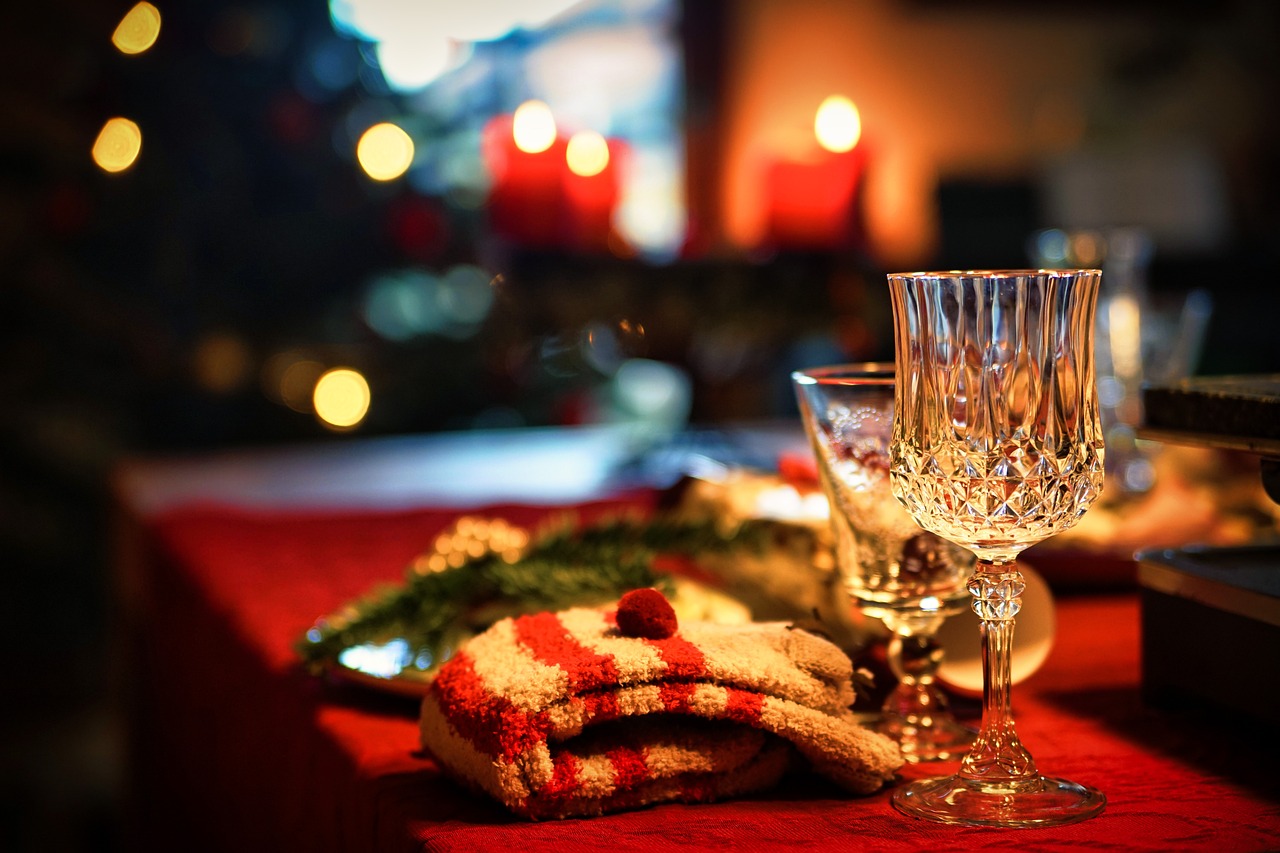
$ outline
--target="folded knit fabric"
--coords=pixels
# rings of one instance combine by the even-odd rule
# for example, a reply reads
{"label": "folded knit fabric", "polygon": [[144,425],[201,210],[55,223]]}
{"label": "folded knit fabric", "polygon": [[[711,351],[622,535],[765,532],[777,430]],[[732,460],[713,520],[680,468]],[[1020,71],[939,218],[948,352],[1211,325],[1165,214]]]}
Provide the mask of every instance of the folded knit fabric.
{"label": "folded knit fabric", "polygon": [[766,789],[776,784],[798,755],[818,772],[857,794],[877,791],[903,763],[895,743],[859,725],[852,716],[852,666],[847,656],[827,640],[780,622],[731,626],[700,622],[683,625],[677,633],[620,630],[618,609],[578,609],[504,619],[473,639],[437,673],[422,704],[421,743],[448,772],[529,819],[593,815],[667,801],[704,802]]}

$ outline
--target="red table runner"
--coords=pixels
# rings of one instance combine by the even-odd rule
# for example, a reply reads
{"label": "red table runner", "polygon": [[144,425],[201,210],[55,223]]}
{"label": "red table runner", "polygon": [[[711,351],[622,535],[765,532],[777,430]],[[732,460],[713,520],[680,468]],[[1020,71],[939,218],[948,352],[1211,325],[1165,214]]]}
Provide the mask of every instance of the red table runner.
{"label": "red table runner", "polygon": [[[1051,829],[999,830],[940,826],[902,816],[891,807],[887,791],[864,799],[849,796],[814,778],[799,777],[775,791],[747,799],[702,806],[668,805],[599,818],[529,823],[459,788],[418,752],[415,702],[352,685],[325,683],[302,672],[292,646],[315,619],[380,582],[402,578],[405,567],[458,513],[454,511],[311,512],[251,511],[207,506],[175,509],[124,527],[121,580],[130,641],[135,833],[139,849],[414,851],[735,849],[911,850],[1179,850],[1258,851],[1280,849],[1280,798],[1274,778],[1272,735],[1245,721],[1188,710],[1157,710],[1142,704],[1139,687],[1139,604],[1130,592],[1060,599],[1056,645],[1044,668],[1013,691],[1019,730],[1043,771],[1095,785],[1109,796],[1106,812],[1092,821]],[[542,507],[490,507],[485,513],[525,525],[554,510]],[[950,771],[954,764],[905,770],[906,779]],[[579,508],[586,520],[617,507],[603,501]]]}

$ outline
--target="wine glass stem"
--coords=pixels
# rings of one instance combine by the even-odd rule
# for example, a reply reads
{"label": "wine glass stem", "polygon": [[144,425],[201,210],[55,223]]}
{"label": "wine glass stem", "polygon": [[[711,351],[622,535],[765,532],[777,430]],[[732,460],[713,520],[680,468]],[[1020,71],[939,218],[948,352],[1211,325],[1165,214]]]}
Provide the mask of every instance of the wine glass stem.
{"label": "wine glass stem", "polygon": [[1038,779],[1038,773],[1031,755],[1019,742],[1015,728],[1011,706],[1011,655],[1016,615],[1020,606],[1025,581],[1015,562],[1000,563],[979,559],[967,588],[973,596],[972,607],[981,620],[982,658],[984,677],[982,726],[974,744],[963,760],[958,775],[993,791],[1013,793]]}
{"label": "wine glass stem", "polygon": [[890,668],[899,681],[898,687],[887,698],[883,709],[885,713],[895,713],[906,718],[947,713],[946,699],[936,688],[936,675],[943,658],[943,650],[935,635],[942,617],[930,616],[922,618],[886,618],[885,622],[893,633],[888,645],[888,660]]}

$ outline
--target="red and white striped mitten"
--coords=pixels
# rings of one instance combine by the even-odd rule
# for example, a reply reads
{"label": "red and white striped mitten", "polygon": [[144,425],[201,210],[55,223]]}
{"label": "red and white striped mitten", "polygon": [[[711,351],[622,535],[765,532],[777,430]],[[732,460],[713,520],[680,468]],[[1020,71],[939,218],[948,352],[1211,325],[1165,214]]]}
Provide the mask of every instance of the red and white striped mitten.
{"label": "red and white striped mitten", "polygon": [[617,608],[569,610],[504,619],[471,640],[436,674],[421,708],[421,742],[445,770],[527,818],[598,815],[665,801],[705,802],[770,788],[798,758],[853,793],[868,794],[881,788],[903,763],[895,743],[859,725],[853,717],[852,664],[830,641],[780,622],[728,626],[696,621],[677,628],[669,606],[656,591],[642,590],[625,595]]}

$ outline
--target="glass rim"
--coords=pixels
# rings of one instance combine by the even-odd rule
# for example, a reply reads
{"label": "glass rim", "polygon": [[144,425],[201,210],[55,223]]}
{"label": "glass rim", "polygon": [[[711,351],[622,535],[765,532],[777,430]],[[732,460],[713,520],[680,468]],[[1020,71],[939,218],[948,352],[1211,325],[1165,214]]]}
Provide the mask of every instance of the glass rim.
{"label": "glass rim", "polygon": [[821,365],[793,370],[790,376],[795,383],[803,385],[848,385],[857,384],[880,385],[892,385],[896,379],[896,365],[892,362],[880,361],[855,362]]}
{"label": "glass rim", "polygon": [[888,273],[887,278],[894,279],[949,278],[962,277],[995,278],[1001,279],[1043,275],[1058,276],[1102,275],[1102,270],[1097,268],[1028,268],[1024,269],[1011,268],[1007,269],[960,269]]}

